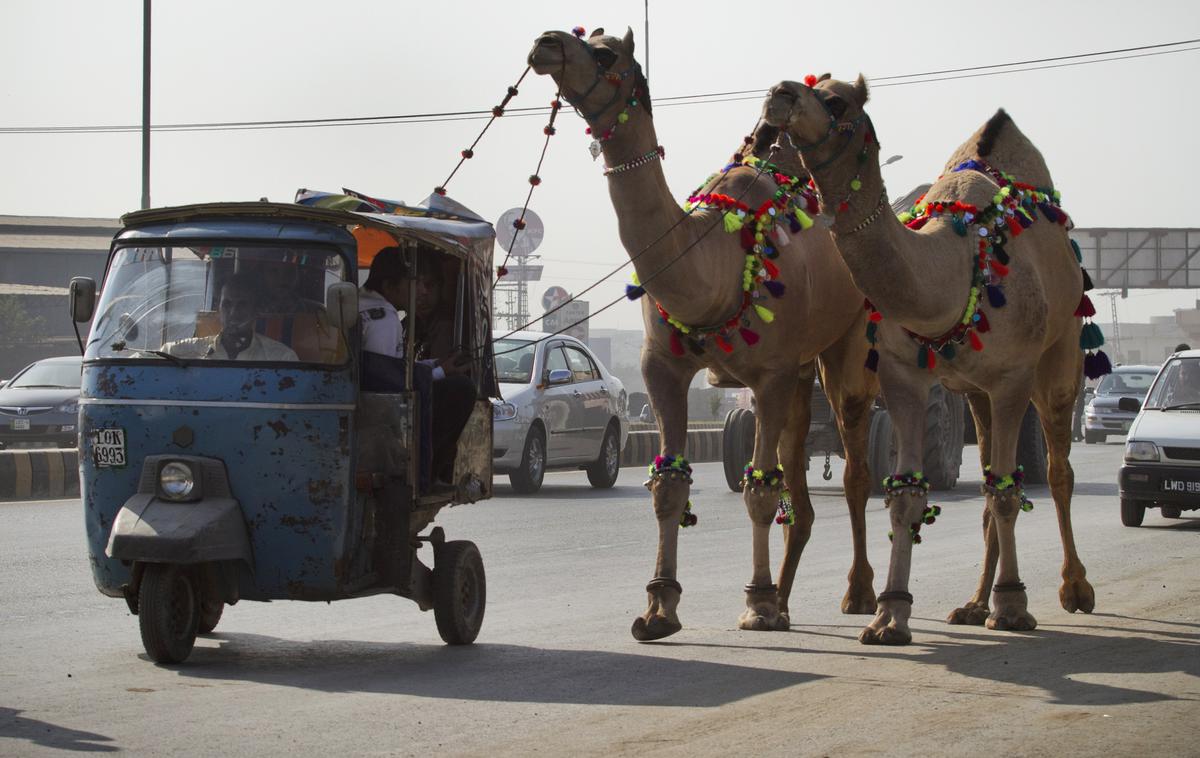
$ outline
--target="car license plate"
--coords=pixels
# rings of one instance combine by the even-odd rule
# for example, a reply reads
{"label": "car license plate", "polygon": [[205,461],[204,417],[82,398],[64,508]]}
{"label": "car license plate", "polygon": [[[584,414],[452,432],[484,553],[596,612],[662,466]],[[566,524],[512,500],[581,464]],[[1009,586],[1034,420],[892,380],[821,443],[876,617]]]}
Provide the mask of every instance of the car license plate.
{"label": "car license plate", "polygon": [[12,429],[15,431],[27,431],[31,429],[30,419],[26,418],[18,418],[12,420]]}
{"label": "car license plate", "polygon": [[94,463],[97,467],[122,467],[126,465],[126,455],[125,430],[117,427],[91,430],[91,452]]}
{"label": "car license plate", "polygon": [[1200,481],[1193,481],[1174,479],[1164,479],[1162,482],[1162,491],[1168,493],[1200,494]]}

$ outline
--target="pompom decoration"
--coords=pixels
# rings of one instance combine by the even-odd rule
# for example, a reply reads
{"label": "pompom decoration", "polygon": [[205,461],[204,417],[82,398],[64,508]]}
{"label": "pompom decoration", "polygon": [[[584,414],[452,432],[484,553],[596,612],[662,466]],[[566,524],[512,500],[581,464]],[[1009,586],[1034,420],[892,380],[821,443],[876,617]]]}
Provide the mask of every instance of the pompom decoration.
{"label": "pompom decoration", "polygon": [[1082,294],[1081,300],[1074,313],[1076,317],[1090,318],[1096,315],[1096,311],[1094,305],[1090,299],[1086,294]]}
{"label": "pompom decoration", "polygon": [[625,293],[626,298],[632,301],[640,298],[645,294],[645,290],[640,286],[633,284],[626,284]]}
{"label": "pompom decoration", "polygon": [[817,84],[818,80],[816,76],[810,73],[804,77],[804,84],[810,88],[814,87]]}
{"label": "pompom decoration", "polygon": [[586,33],[586,30],[581,26],[577,26],[572,29],[572,34],[578,38],[582,39]]}
{"label": "pompom decoration", "polygon": [[461,151],[462,158],[467,159],[471,159],[474,155],[474,151],[468,148]]}
{"label": "pompom decoration", "polygon": [[507,268],[504,266],[499,266],[497,269],[497,278],[501,278],[505,276],[509,273]]}
{"label": "pompom decoration", "polygon": [[1084,373],[1088,379],[1096,379],[1112,372],[1112,367],[1108,357],[1101,349],[1094,352],[1086,352],[1084,362]]}

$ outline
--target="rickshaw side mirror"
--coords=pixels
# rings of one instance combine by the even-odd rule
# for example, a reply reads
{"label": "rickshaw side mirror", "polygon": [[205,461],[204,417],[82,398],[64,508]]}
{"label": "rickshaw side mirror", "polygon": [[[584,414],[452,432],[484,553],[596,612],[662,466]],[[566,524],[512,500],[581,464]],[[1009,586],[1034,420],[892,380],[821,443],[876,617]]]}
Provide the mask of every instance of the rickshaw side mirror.
{"label": "rickshaw side mirror", "polygon": [[96,295],[96,284],[93,279],[86,277],[73,277],[69,285],[69,299],[71,316],[74,322],[81,323],[89,322],[94,312]]}
{"label": "rickshaw side mirror", "polygon": [[328,287],[326,291],[326,310],[331,322],[339,329],[348,330],[354,326],[358,317],[358,291],[354,284],[347,282],[336,282]]}

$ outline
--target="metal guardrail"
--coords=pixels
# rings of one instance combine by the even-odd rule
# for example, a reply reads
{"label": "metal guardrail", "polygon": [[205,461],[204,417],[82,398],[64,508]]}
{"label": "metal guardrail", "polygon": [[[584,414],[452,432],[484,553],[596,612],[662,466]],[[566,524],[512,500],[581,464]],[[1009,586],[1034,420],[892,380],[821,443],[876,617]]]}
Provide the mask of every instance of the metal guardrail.
{"label": "metal guardrail", "polygon": [[0,451],[0,500],[22,500],[42,498],[46,499],[74,497],[79,495],[79,470],[78,451],[74,449],[45,449],[41,450],[14,450]]}

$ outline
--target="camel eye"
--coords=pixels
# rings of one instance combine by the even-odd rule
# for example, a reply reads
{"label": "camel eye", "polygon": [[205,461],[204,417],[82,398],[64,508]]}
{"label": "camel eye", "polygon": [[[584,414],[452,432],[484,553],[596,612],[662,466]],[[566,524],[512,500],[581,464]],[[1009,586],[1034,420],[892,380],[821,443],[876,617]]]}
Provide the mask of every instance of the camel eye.
{"label": "camel eye", "polygon": [[843,117],[847,109],[848,105],[846,101],[836,96],[825,97],[825,105],[835,118],[839,119]]}
{"label": "camel eye", "polygon": [[617,54],[606,48],[594,48],[594,56],[600,68],[606,71],[610,69],[617,61]]}

